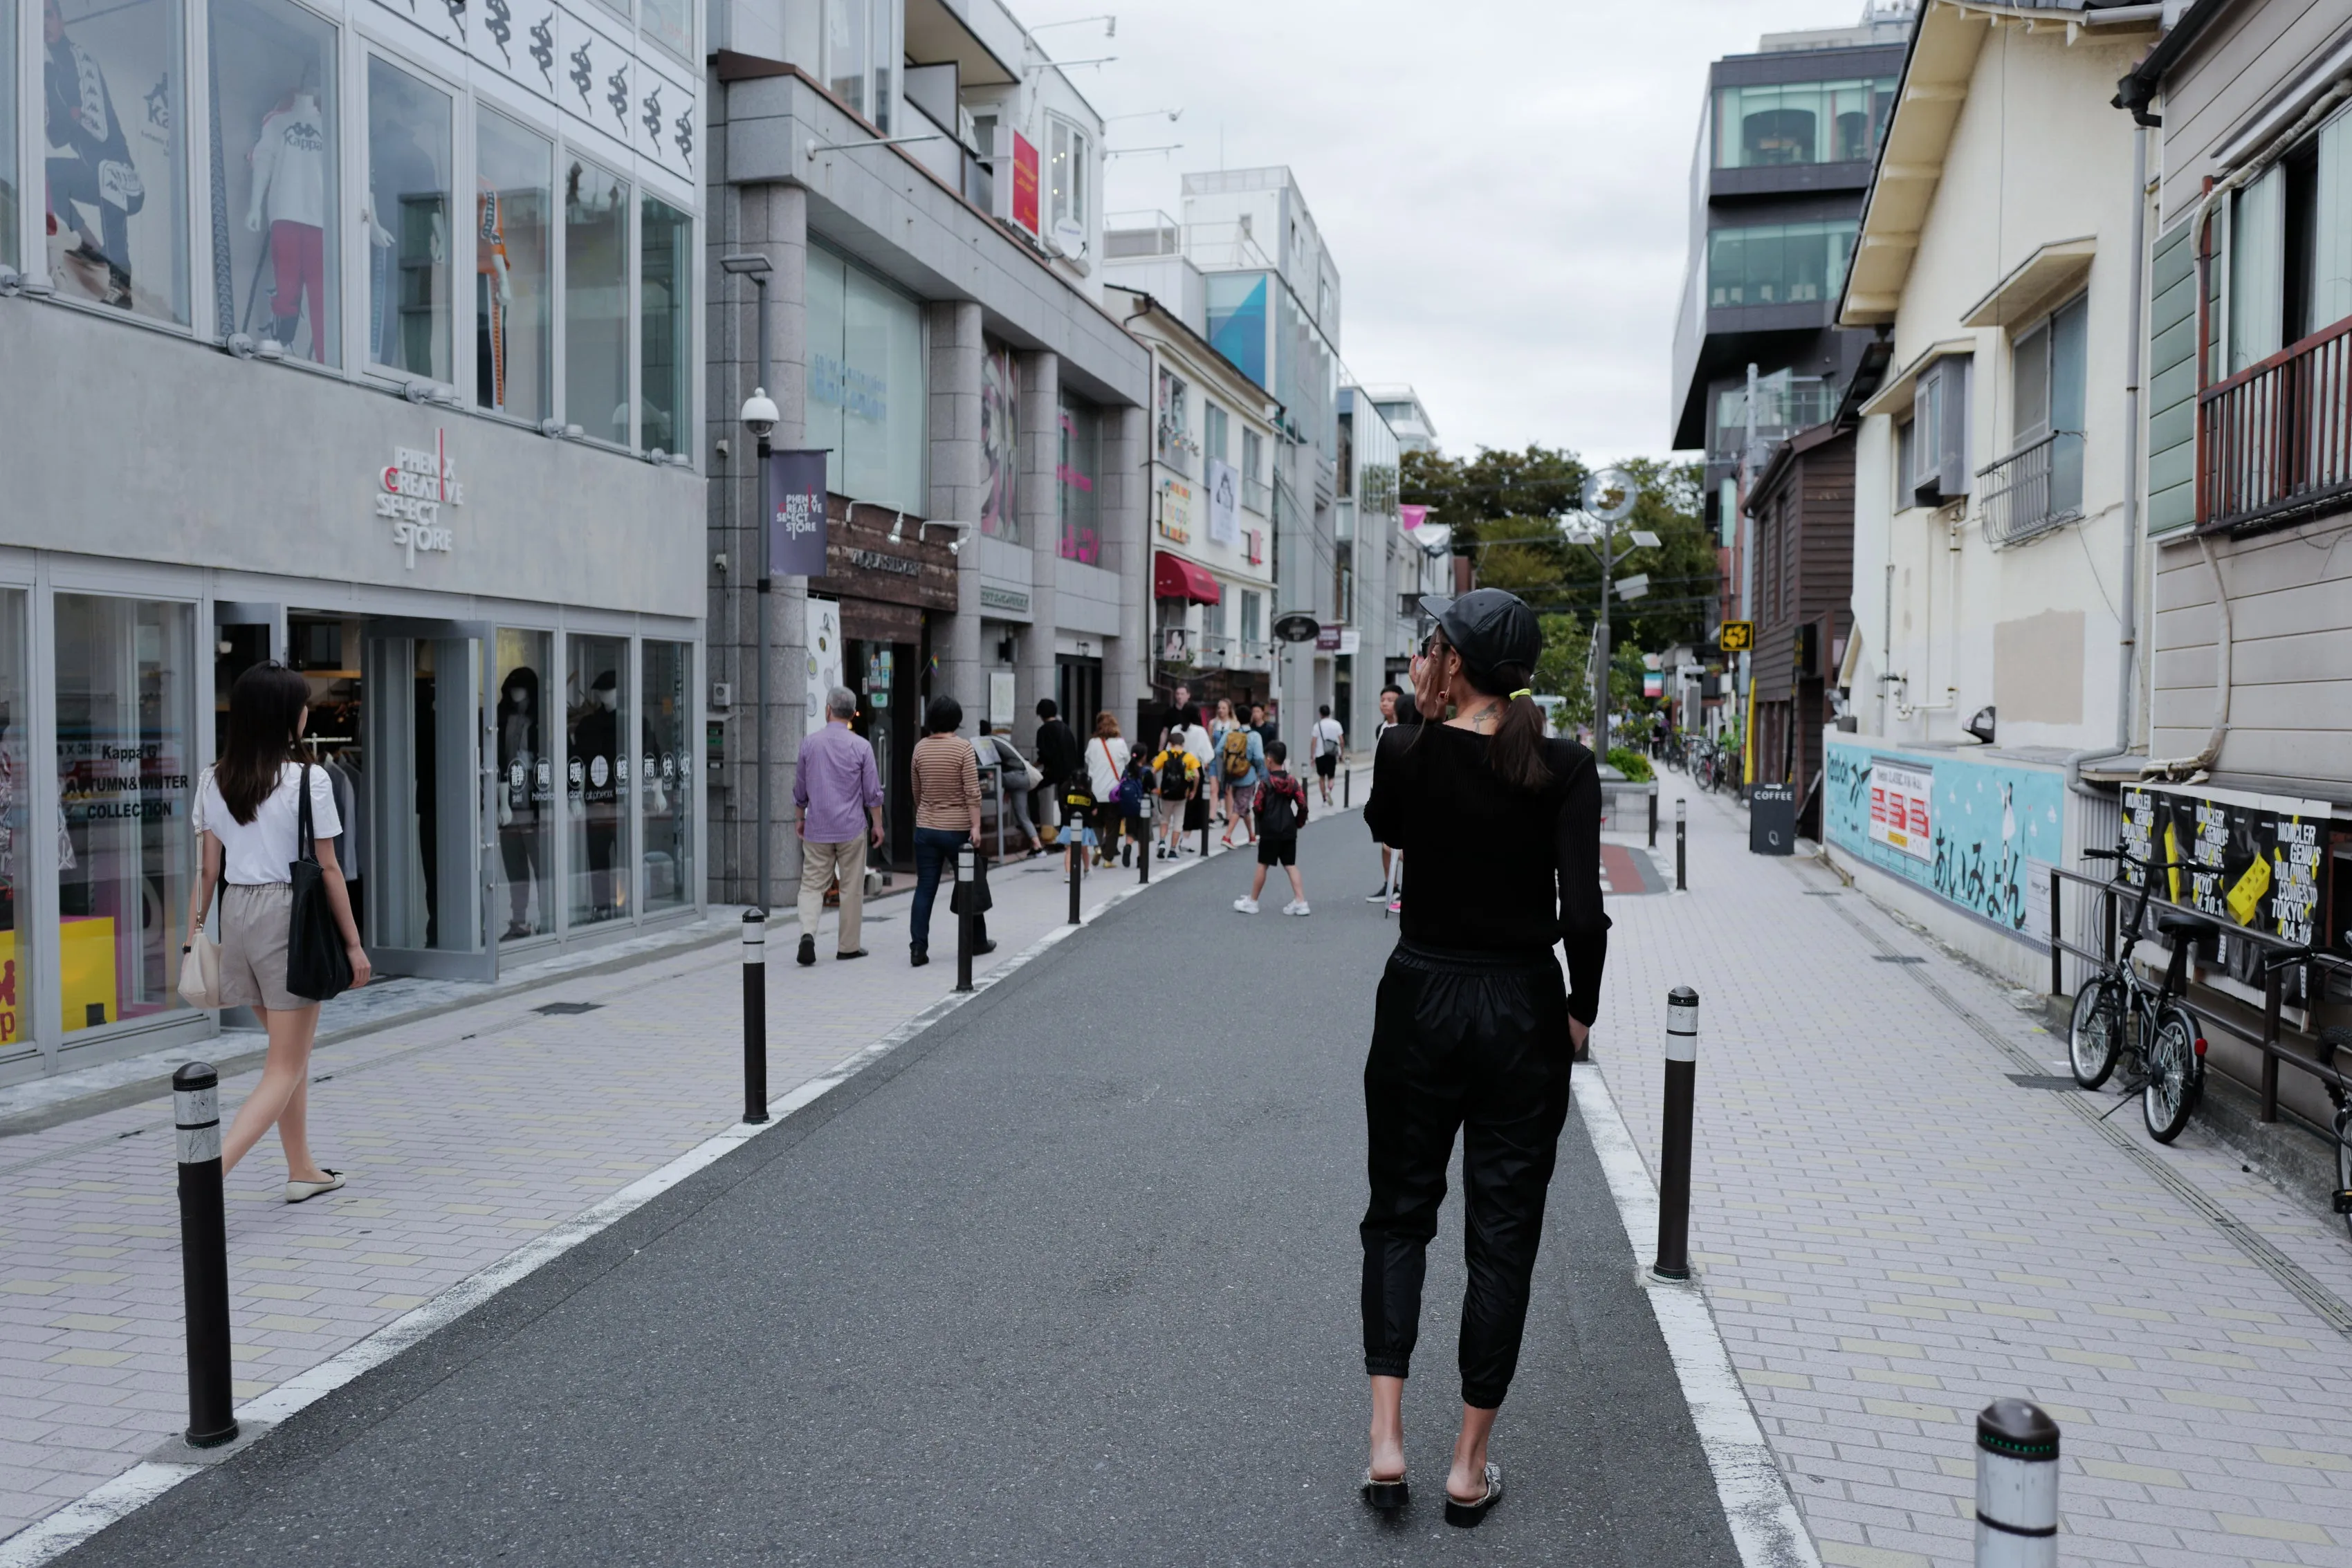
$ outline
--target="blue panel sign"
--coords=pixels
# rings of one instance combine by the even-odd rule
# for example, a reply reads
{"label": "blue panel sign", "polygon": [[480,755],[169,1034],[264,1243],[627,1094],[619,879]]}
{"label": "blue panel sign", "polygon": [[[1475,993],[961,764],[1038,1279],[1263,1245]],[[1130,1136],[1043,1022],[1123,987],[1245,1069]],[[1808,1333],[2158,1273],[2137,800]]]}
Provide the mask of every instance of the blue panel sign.
{"label": "blue panel sign", "polygon": [[2058,771],[1973,758],[1963,753],[1906,752],[1831,736],[1825,754],[1824,831],[1830,842],[1853,858],[1913,884],[2020,940],[2040,946],[2046,938],[2047,867],[2063,863],[2063,778]]}

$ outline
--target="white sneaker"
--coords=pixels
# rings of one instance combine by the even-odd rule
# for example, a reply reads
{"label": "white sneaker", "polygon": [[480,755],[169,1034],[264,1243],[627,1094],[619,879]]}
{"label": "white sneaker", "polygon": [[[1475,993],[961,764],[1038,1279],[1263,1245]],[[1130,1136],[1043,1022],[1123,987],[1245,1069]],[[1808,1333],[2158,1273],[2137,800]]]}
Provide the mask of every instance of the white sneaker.
{"label": "white sneaker", "polygon": [[1285,905],[1283,913],[1289,915],[1305,916],[1311,913],[1308,905],[1305,900],[1296,900]]}
{"label": "white sneaker", "polygon": [[1233,907],[1239,912],[1249,915],[1255,915],[1261,910],[1257,900],[1244,896],[1234,901]]}

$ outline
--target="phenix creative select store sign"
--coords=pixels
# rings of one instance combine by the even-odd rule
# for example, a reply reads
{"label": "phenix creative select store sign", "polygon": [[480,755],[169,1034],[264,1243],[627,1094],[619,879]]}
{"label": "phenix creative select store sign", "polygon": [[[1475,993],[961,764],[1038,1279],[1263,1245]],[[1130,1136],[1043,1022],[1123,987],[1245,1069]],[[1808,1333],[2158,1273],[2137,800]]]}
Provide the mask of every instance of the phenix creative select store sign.
{"label": "phenix creative select store sign", "polygon": [[379,471],[373,515],[393,520],[393,544],[406,552],[406,566],[413,571],[418,551],[449,553],[454,549],[452,529],[440,524],[441,507],[465,505],[464,487],[456,476],[454,462],[446,454],[445,433],[436,429],[433,449],[395,446],[393,462]]}

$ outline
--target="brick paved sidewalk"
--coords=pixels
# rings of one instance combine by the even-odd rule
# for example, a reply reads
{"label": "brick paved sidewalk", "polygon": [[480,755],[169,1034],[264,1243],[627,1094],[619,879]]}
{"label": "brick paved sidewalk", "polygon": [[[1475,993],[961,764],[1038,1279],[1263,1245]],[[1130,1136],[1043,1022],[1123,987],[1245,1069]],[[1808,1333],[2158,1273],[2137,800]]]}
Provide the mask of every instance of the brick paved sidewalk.
{"label": "brick paved sidewalk", "polygon": [[[2074,1093],[2012,1084],[2022,1067],[1928,988],[1930,984],[2047,1072],[2063,1072],[2063,1048],[2005,988],[1959,963],[1814,863],[1748,855],[1743,817],[1718,797],[1690,800],[1690,894],[1611,900],[1616,927],[1595,1053],[1643,1155],[1655,1161],[1665,991],[1688,982],[1703,996],[1693,1241],[1706,1294],[1826,1564],[1861,1568],[1964,1568],[1972,1561],[1972,1414],[1994,1396],[2022,1395],[2044,1404],[2064,1427],[2063,1561],[2164,1565],[2352,1564],[2352,1341],[2063,1102]],[[2352,1299],[2352,1252],[2341,1223],[2243,1170],[2235,1155],[2196,1125],[2170,1150],[2147,1143],[2129,1105],[2110,1122],[2339,1299]]]}
{"label": "brick paved sidewalk", "polygon": [[[445,1011],[320,1050],[313,1058],[312,1145],[321,1160],[352,1175],[347,1190],[296,1207],[282,1203],[283,1157],[270,1136],[229,1179],[229,1246],[237,1396],[246,1400],[321,1362],[736,1122],[741,1104],[740,947],[725,943]],[[0,1141],[0,1539],[127,1469],[185,1424],[185,1376],[170,1107],[165,1097]],[[796,928],[771,929],[769,1092],[778,1098],[851,1057],[948,993],[955,983],[954,927],[943,893],[933,916],[931,965],[910,971],[904,961],[909,901],[893,897],[867,913],[867,960],[835,962],[828,915],[814,968],[793,964]],[[1055,858],[997,868],[990,927],[999,949],[974,965],[982,976],[1066,919],[1067,889]],[[1135,885],[1135,870],[1090,873],[1083,890],[1089,912]],[[223,1084],[224,1113],[243,1101],[257,1072]],[[548,1003],[591,1003],[592,1013],[546,1016]]]}

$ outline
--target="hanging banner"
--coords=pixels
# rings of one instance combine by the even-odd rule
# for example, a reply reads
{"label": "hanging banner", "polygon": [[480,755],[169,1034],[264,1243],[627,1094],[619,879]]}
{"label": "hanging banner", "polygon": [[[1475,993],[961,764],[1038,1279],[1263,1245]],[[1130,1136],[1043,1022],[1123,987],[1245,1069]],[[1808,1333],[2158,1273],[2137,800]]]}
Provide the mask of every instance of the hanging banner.
{"label": "hanging banner", "polygon": [[1040,234],[1040,162],[1038,149],[1016,131],[1013,136],[1013,151],[1012,216],[1014,222],[1034,235]]}
{"label": "hanging banner", "polygon": [[820,450],[773,452],[769,458],[770,499],[772,509],[769,536],[770,570],[772,575],[823,576],[826,570],[826,452]]}
{"label": "hanging banner", "polygon": [[1416,529],[1425,522],[1430,507],[1426,505],[1402,505],[1398,508],[1402,530],[1409,531]]}
{"label": "hanging banner", "polygon": [[1231,546],[1240,543],[1239,506],[1239,473],[1232,465],[1213,457],[1206,460],[1206,476],[1209,493],[1208,537],[1213,542]]}

